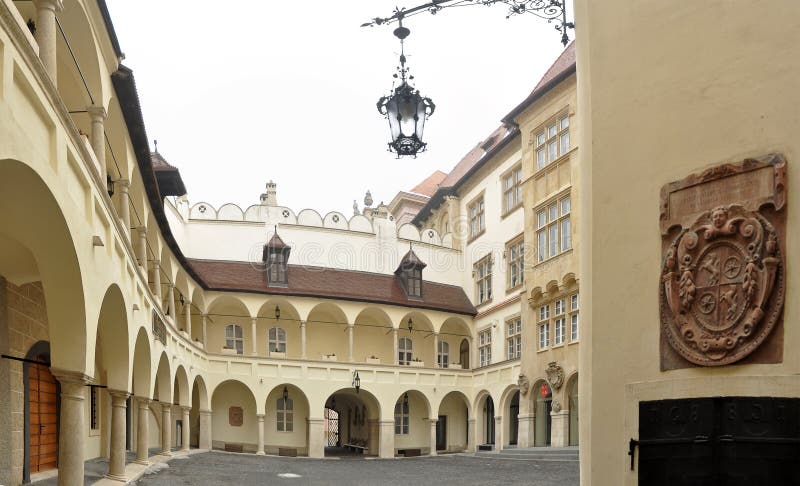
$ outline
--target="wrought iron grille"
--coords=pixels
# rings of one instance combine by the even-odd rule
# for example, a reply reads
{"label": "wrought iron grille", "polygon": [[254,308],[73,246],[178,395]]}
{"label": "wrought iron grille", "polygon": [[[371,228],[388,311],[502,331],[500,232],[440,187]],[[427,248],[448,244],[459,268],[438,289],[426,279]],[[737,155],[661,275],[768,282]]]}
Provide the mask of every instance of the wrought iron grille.
{"label": "wrought iron grille", "polygon": [[153,336],[164,345],[166,346],[166,326],[160,318],[155,311],[153,311],[152,328]]}

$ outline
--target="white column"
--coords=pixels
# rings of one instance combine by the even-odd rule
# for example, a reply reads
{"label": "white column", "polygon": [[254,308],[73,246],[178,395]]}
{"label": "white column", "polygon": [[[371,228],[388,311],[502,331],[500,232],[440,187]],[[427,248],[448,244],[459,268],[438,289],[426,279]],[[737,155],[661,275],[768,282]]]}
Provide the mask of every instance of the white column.
{"label": "white column", "polygon": [[63,4],[61,0],[40,0],[36,3],[37,11],[37,16],[35,38],[39,47],[39,56],[47,72],[56,86],[57,83],[57,32],[56,19],[55,15],[63,9]]}
{"label": "white column", "polygon": [[190,449],[190,413],[191,407],[187,406],[181,406],[182,414],[182,426],[181,430],[182,432],[181,441],[182,445],[181,452],[188,453]]}
{"label": "white column", "polygon": [[468,438],[467,445],[467,452],[476,452],[477,443],[476,439],[477,435],[477,426],[476,428],[477,420],[474,418],[470,418],[468,421],[468,427],[467,434]]}
{"label": "white column", "polygon": [[320,418],[308,418],[308,456],[311,458],[324,458],[324,449],[325,445],[324,440],[324,419]]}
{"label": "white column", "polygon": [[163,312],[162,292],[161,285],[160,260],[157,259],[153,261],[153,289],[158,305],[162,307]]}
{"label": "white column", "polygon": [[252,350],[251,354],[256,357],[257,353],[257,318],[252,316],[251,321],[251,339],[252,347],[251,345]]}
{"label": "white column", "polygon": [[439,360],[438,345],[439,333],[434,331],[433,335],[434,339],[433,338],[434,351],[433,358],[434,360],[433,367],[439,367]]}
{"label": "white column", "polygon": [[104,121],[107,115],[105,108],[100,105],[92,105],[87,108],[91,121],[91,144],[99,165],[98,170],[104,188],[106,179],[108,172],[105,157],[105,144]]}
{"label": "white column", "polygon": [[264,436],[265,414],[257,414],[258,428],[258,442],[257,455],[265,455],[264,444]]}
{"label": "white column", "polygon": [[189,337],[191,342],[192,331],[191,326],[192,326],[191,319],[191,301],[185,298],[185,330]]}
{"label": "white column", "polygon": [[129,395],[126,391],[109,390],[112,408],[111,417],[111,429],[109,463],[107,478],[118,481],[125,482],[126,436],[126,412],[127,406],[126,401]]}
{"label": "white column", "polygon": [[535,418],[535,414],[531,413],[519,413],[518,434],[517,444],[519,448],[533,447],[533,439],[534,435],[533,430]]}
{"label": "white column", "polygon": [[300,322],[301,332],[301,356],[302,360],[307,358],[306,349],[306,322],[307,321],[303,320]]}
{"label": "white column", "polygon": [[171,412],[171,404],[167,403],[161,403],[162,412],[161,433],[161,455],[170,456],[171,454],[171,431],[172,427]]}
{"label": "white column", "polygon": [[349,361],[352,362],[354,361],[354,324],[348,324],[347,333],[348,331],[348,341]]}
{"label": "white column", "polygon": [[436,419],[429,419],[430,427],[430,456],[437,456],[436,441],[436,429],[438,418]]}
{"label": "white column", "polygon": [[136,397],[136,402],[138,405],[137,438],[136,463],[146,465],[150,464],[148,460],[149,456],[149,410],[150,398]]}
{"label": "white column", "polygon": [[120,205],[120,215],[125,231],[126,236],[130,239],[130,197],[129,193],[130,183],[128,179],[121,179],[115,182],[119,189],[120,199],[119,203]]}
{"label": "white column", "polygon": [[144,226],[137,227],[138,238],[138,246],[137,250],[139,263],[140,267],[147,269],[147,228]]}
{"label": "white column", "polygon": [[200,410],[199,413],[200,417],[199,424],[199,449],[212,450],[212,429],[211,431],[212,414],[212,410]]}
{"label": "white column", "polygon": [[207,350],[207,314],[203,313],[205,314],[201,314],[202,328],[202,338],[203,348]]}
{"label": "white column", "polygon": [[393,361],[394,365],[399,365],[399,356],[398,329],[393,327],[392,331],[393,347]]}
{"label": "white column", "polygon": [[393,458],[395,454],[394,420],[381,420],[379,423],[380,430],[379,435],[379,458]]}
{"label": "white column", "polygon": [[569,410],[562,410],[558,412],[553,411],[550,413],[551,417],[551,447],[566,447],[569,443]]}
{"label": "white column", "polygon": [[504,445],[503,440],[504,440],[503,427],[502,416],[498,415],[494,417],[495,421],[495,425],[494,429],[495,435],[495,442],[494,446],[495,450],[500,450],[504,449]]}
{"label": "white column", "polygon": [[173,326],[177,327],[176,318],[175,304],[174,291],[174,284],[170,282],[168,285],[168,293],[167,297],[168,301],[168,311],[169,309],[168,315],[172,318],[172,322]]}
{"label": "white column", "polygon": [[86,434],[85,421],[85,393],[88,377],[79,373],[51,369],[51,371],[60,384],[60,402],[58,460],[58,486],[71,486],[84,484],[84,446]]}

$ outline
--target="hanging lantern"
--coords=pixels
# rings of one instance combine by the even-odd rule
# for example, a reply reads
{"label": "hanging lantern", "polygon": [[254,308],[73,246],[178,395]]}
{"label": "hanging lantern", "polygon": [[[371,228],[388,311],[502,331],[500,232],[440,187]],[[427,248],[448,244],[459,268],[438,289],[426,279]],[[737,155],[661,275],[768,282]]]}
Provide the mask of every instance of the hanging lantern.
{"label": "hanging lantern", "polygon": [[280,309],[278,305],[276,305],[275,310],[275,316],[276,320],[280,319],[281,312]]}
{"label": "hanging lantern", "polygon": [[107,181],[106,179],[107,187],[107,192],[110,198],[114,195],[115,191],[114,186],[114,182],[111,177],[107,175]]}
{"label": "hanging lantern", "polygon": [[288,390],[286,386],[284,386],[283,391],[282,397],[285,403],[288,399]]}
{"label": "hanging lantern", "polygon": [[418,90],[408,83],[414,78],[408,75],[408,69],[405,64],[406,60],[403,50],[404,39],[410,34],[410,30],[402,25],[402,17],[399,22],[399,27],[394,30],[394,35],[400,39],[401,45],[400,65],[394,77],[400,80],[400,85],[393,89],[391,95],[381,97],[377,104],[378,111],[388,119],[390,130],[391,140],[388,144],[389,151],[395,152],[398,156],[414,156],[418,153],[426,150],[426,143],[422,141],[425,122],[427,118],[433,114],[435,106],[431,99],[420,95]]}
{"label": "hanging lantern", "polygon": [[361,381],[360,378],[358,371],[355,371],[354,374],[353,382],[352,384],[356,391],[356,393],[359,393]]}
{"label": "hanging lantern", "polygon": [[412,332],[413,328],[413,323],[412,318],[409,318],[407,324],[407,325],[409,332]]}

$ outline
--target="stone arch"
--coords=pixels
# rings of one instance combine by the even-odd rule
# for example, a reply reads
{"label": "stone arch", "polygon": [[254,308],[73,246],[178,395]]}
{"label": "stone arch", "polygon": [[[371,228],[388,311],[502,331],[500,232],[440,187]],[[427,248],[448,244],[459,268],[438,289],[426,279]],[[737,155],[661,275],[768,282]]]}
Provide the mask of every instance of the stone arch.
{"label": "stone arch", "polygon": [[[298,387],[290,383],[283,383],[273,387],[267,395],[265,402],[264,424],[266,433],[265,452],[269,454],[278,454],[280,448],[295,449],[298,454],[308,454],[308,420],[311,415],[310,403],[305,393]],[[287,401],[283,403],[284,389],[285,389]]]}
{"label": "stone arch", "polygon": [[475,401],[476,439],[476,444],[485,444],[494,445],[496,436],[495,423],[495,418],[498,413],[497,404],[490,392],[484,389],[477,394]]}
{"label": "stone arch", "polygon": [[314,359],[335,355],[337,360],[346,359],[348,355],[349,344],[346,330],[348,323],[347,316],[341,307],[331,302],[321,302],[312,308],[307,317],[307,355]]}
{"label": "stone arch", "polygon": [[166,352],[164,350],[161,354],[157,366],[152,397],[163,404],[167,404],[171,403],[172,395],[172,376],[168,357]]}
{"label": "stone arch", "polygon": [[[412,359],[423,361],[425,366],[431,367],[435,366],[436,354],[434,348],[433,336],[434,328],[433,324],[428,316],[423,312],[416,310],[407,313],[402,317],[398,323],[398,339],[411,338],[413,347]],[[408,325],[410,319],[412,323],[410,332]]]}
{"label": "stone arch", "polygon": [[[77,0],[63,0],[63,10],[58,14],[59,20],[64,30],[64,36],[59,32],[57,36],[58,59],[59,63],[58,80],[66,73],[64,68],[70,68],[77,76],[78,68],[74,65],[77,62],[92,98],[95,104],[107,106],[112,92],[104,90],[101,67],[101,58],[94,34],[96,30],[92,28],[89,13],[85,11],[81,2]],[[74,62],[65,44],[64,37],[68,40],[76,59]],[[67,109],[74,110],[74,106],[67,105]],[[86,90],[81,82],[81,88],[85,94]],[[59,82],[59,94],[61,86]]]}
{"label": "stone arch", "polygon": [[209,418],[210,408],[209,396],[205,382],[201,375],[196,375],[192,381],[190,419],[190,446],[205,449],[211,449],[211,443],[210,439],[211,425]]}
{"label": "stone arch", "polygon": [[121,290],[116,284],[112,284],[107,290],[103,298],[98,319],[95,352],[95,362],[100,366],[105,374],[104,384],[111,389],[126,391],[130,390],[129,353],[128,323],[125,300]]}
{"label": "stone arch", "polygon": [[151,367],[151,347],[150,340],[145,327],[139,327],[134,347],[132,379],[132,391],[133,395],[150,399],[152,396],[150,389],[151,377],[152,372]]}
{"label": "stone arch", "polygon": [[469,436],[473,433],[468,431],[468,421],[472,415],[472,407],[470,401],[464,393],[457,390],[449,392],[442,397],[436,408],[435,416],[441,421],[441,417],[445,417],[445,423],[439,426],[444,428],[445,440],[445,450],[454,452],[467,450],[469,446]]}
{"label": "stone arch", "polygon": [[[533,409],[535,412],[534,437],[534,446],[549,446],[551,443],[551,435],[552,423],[550,414],[552,410],[553,396],[552,390],[546,380],[542,378],[535,382],[531,391],[531,399],[533,403]],[[547,393],[543,393],[546,389]]]}
{"label": "stone arch", "polygon": [[[439,327],[438,332],[439,334],[438,339],[440,343],[447,343],[448,354],[446,367],[465,368],[469,368],[469,353],[471,337],[470,327],[461,317],[451,316],[446,319]],[[462,359],[461,347],[464,340],[467,340],[467,347],[466,360]],[[439,363],[439,351],[437,348],[437,366]],[[445,367],[443,362],[441,367]]]}
{"label": "stone arch", "polygon": [[568,439],[567,444],[570,446],[579,446],[579,385],[578,374],[576,371],[567,379],[565,389],[566,397],[566,401],[565,405],[568,411]]}
{"label": "stone arch", "polygon": [[[354,360],[361,361],[378,359],[382,363],[394,363],[394,355],[391,330],[393,326],[391,318],[382,307],[372,305],[364,307],[356,316],[353,329],[356,346]],[[363,343],[381,343],[376,345],[365,348]]]}
{"label": "stone arch", "polygon": [[175,374],[173,392],[173,398],[172,403],[182,406],[191,406],[191,391],[189,387],[189,382],[187,373],[183,365],[179,365],[176,369]]}
{"label": "stone arch", "polygon": [[202,376],[196,375],[194,378],[192,385],[192,389],[193,401],[196,392],[197,396],[198,406],[200,410],[209,410],[210,405],[208,392],[207,387],[204,380]]}
{"label": "stone arch", "polygon": [[252,354],[252,342],[251,329],[252,323],[249,309],[240,298],[229,294],[218,294],[207,303],[207,351],[213,353],[238,354],[238,349],[234,347],[232,351],[226,348],[226,326],[240,326],[242,333],[242,342],[241,346],[242,354]]}
{"label": "stone arch", "polygon": [[245,452],[257,452],[258,434],[257,405],[254,393],[245,383],[234,379],[230,379],[219,383],[214,389],[211,398],[213,441],[212,447],[222,449],[232,446],[238,448]]}
{"label": "stone arch", "polygon": [[[340,427],[338,433],[335,437],[338,444],[342,445],[349,442],[358,442],[367,448],[367,453],[371,455],[377,455],[379,451],[380,439],[380,430],[379,423],[382,417],[382,405],[375,395],[363,388],[357,391],[353,388],[342,388],[330,393],[323,403],[323,418],[325,413],[325,409],[334,410],[338,415],[339,422],[348,425],[344,428]],[[331,431],[323,430],[328,444],[333,445],[331,441],[334,436]],[[385,455],[393,456],[393,452],[384,451]]]}
{"label": "stone arch", "polygon": [[[6,159],[0,162],[0,232],[0,273],[11,283],[18,286],[34,282],[41,282],[46,307],[52,366],[57,369],[81,372],[91,375],[93,352],[89,354],[87,337],[84,271],[75,246],[73,232],[77,231],[76,226],[68,224],[58,201],[45,182],[34,170],[18,161]],[[88,252],[88,245],[81,253]]]}
{"label": "stone arch", "polygon": [[[258,351],[260,355],[271,356],[282,356],[294,358],[301,358],[302,353],[301,348],[301,320],[300,312],[286,297],[277,296],[268,299],[262,304],[257,313],[257,329]],[[270,332],[275,327],[275,344],[278,345],[279,338],[277,329],[283,330],[285,348],[282,352],[269,348]]]}
{"label": "stone arch", "polygon": [[[384,404],[384,408],[387,413],[392,411],[395,418],[395,449],[417,448],[430,453],[436,451],[430,451],[430,419],[432,418],[430,401],[424,393],[416,389],[409,389],[396,396],[393,402]],[[397,430],[398,416],[400,420],[400,434]]]}
{"label": "stone arch", "polygon": [[519,387],[515,384],[506,387],[501,395],[499,411],[502,418],[502,429],[503,447],[510,445],[516,445],[518,440],[519,425],[519,421],[518,417],[519,413],[521,396],[519,392]]}

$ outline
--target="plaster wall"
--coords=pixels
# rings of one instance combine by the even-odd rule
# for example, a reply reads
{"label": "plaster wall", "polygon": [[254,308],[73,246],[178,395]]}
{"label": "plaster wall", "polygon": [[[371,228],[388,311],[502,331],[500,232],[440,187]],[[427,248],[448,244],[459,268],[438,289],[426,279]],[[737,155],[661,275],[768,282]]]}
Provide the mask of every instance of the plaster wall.
{"label": "plaster wall", "polygon": [[[792,352],[800,343],[800,310],[795,299],[800,268],[797,264],[800,205],[793,182],[800,180],[800,119],[797,115],[800,97],[796,82],[800,71],[800,12],[795,1],[730,2],[725,0],[685,3],[613,0],[601,3],[581,0],[575,1],[578,30],[579,117],[582,129],[579,158],[582,219],[578,229],[585,237],[579,256],[584,330],[580,359],[581,383],[581,485],[637,485],[637,471],[631,471],[626,446],[628,439],[638,437],[638,404],[639,400],[707,396],[743,395],[796,397],[800,395],[800,354]],[[744,364],[713,368],[694,367],[669,371],[660,371],[658,290],[661,259],[661,237],[659,229],[659,191],[663,185],[714,165],[772,153],[781,152],[787,160],[786,292],[783,363],[775,364]]]}
{"label": "plaster wall", "polygon": [[444,399],[438,411],[438,416],[446,416],[447,451],[458,451],[467,449],[467,420],[468,416],[467,407],[461,398],[451,396]]}
{"label": "plaster wall", "polygon": [[[242,444],[245,451],[253,452],[257,451],[258,435],[258,424],[256,414],[256,404],[252,394],[243,384],[234,381],[230,381],[221,384],[214,392],[212,400],[212,412],[213,442],[214,448],[224,449],[226,443]],[[241,407],[243,411],[243,422],[241,426],[231,426],[229,420],[229,411],[230,407]]]}

